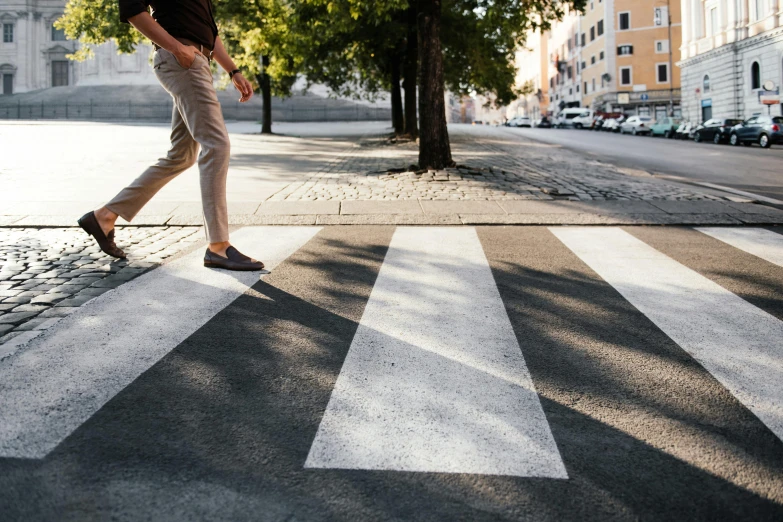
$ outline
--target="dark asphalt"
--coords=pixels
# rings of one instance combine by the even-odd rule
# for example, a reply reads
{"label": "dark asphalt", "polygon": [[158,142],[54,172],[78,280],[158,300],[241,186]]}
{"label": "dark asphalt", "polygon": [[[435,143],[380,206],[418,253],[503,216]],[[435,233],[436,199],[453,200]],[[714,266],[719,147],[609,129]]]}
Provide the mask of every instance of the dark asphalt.
{"label": "dark asphalt", "polygon": [[[543,227],[484,227],[477,230],[570,479],[566,480],[386,471],[303,469],[304,462],[387,250],[394,227],[328,227],[119,394],[41,461],[0,458],[0,517],[1,521],[184,520],[547,520],[783,520],[783,443],[684,351]],[[688,228],[629,227],[624,230],[778,318],[783,320],[783,269]]]}
{"label": "dark asphalt", "polygon": [[669,139],[615,134],[611,133],[569,129],[507,128],[511,133],[547,143],[560,145],[625,167],[678,176],[694,181],[714,183],[783,201],[783,145],[774,145],[769,149],[762,149],[758,145],[737,147],[725,144],[699,143]]}

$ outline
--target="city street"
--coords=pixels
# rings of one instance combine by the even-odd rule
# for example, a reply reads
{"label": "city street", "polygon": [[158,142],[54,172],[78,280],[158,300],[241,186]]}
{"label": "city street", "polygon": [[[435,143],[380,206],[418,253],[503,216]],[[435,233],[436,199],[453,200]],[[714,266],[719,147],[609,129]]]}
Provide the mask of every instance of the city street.
{"label": "city street", "polygon": [[244,227],[232,237],[246,251],[263,253],[272,274],[228,273],[200,268],[201,247],[92,300],[0,363],[0,502],[4,520],[553,520],[780,520],[783,515],[783,301],[783,235],[775,228],[383,227]]}
{"label": "city street", "polygon": [[708,182],[741,190],[783,201],[783,146],[774,145],[769,149],[762,149],[757,145],[750,147],[736,147],[725,144],[719,145],[689,141],[671,140],[660,137],[654,138],[570,129],[509,128],[510,132],[546,143],[555,144],[621,165],[633,168],[644,169],[652,172],[679,176],[694,181]]}

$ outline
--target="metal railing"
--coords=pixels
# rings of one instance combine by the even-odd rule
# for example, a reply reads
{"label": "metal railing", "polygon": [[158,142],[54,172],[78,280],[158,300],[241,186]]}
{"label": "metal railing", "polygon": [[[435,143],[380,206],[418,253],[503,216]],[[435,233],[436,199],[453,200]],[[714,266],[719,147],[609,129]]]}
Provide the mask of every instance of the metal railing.
{"label": "metal railing", "polygon": [[[125,103],[25,102],[19,101],[16,103],[0,104],[0,119],[36,120],[41,119],[96,121],[123,120],[170,121],[173,107],[171,102],[158,104],[141,104],[130,102]],[[391,119],[391,109],[385,108],[364,107],[359,105],[344,107],[332,107],[327,105],[311,107],[273,106],[272,121],[285,122],[361,121],[386,121]],[[243,106],[237,102],[222,104],[224,118],[228,120],[261,120],[261,105]]]}

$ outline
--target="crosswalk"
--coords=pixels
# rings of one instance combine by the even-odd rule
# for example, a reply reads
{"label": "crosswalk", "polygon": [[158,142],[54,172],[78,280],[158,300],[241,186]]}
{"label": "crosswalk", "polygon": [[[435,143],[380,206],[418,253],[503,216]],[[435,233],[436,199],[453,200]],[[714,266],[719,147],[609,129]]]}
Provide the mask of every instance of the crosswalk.
{"label": "crosswalk", "polygon": [[[262,387],[299,378],[297,385],[275,387],[274,410],[307,411],[300,468],[475,474],[567,480],[573,479],[560,407],[585,415],[578,402],[588,398],[593,380],[579,390],[579,379],[600,379],[600,371],[585,366],[631,350],[662,358],[664,352],[694,376],[693,401],[720,402],[740,417],[750,410],[778,444],[783,440],[783,324],[779,305],[760,305],[720,285],[712,274],[688,266],[636,236],[634,230],[611,227],[555,227],[520,233],[514,228],[424,227],[387,228],[245,227],[232,236],[248,252],[263,252],[271,275],[209,271],[200,266],[201,251],[191,253],[94,300],[0,363],[0,458],[43,459],[83,431],[120,394],[129,393],[175,351],[183,356],[207,341],[219,346],[216,353],[240,353]],[[774,272],[777,281],[783,281],[783,234],[763,228],[699,228],[686,231]],[[629,374],[650,386],[666,386],[636,367],[621,368],[625,355],[614,360],[616,387],[628,385]],[[245,383],[224,384],[219,391],[272,409],[270,395],[246,396]],[[633,330],[632,317],[642,333],[612,340],[612,332],[588,335],[601,324]],[[680,460],[698,462],[715,475],[729,472],[677,448],[668,450]],[[563,300],[567,287],[580,287],[596,301]],[[603,423],[637,434],[629,420],[616,421],[596,413]],[[205,390],[230,370],[213,362]],[[650,333],[655,330],[675,348],[651,349]],[[664,449],[666,435],[656,434],[645,443]],[[295,360],[302,366],[291,374],[279,370]],[[644,392],[634,383],[628,401]],[[544,299],[552,304],[546,311],[534,304]],[[557,381],[565,374],[575,376],[575,383]],[[567,404],[558,390],[571,389]],[[707,407],[693,416],[710,417]],[[544,337],[549,348],[540,350]]]}

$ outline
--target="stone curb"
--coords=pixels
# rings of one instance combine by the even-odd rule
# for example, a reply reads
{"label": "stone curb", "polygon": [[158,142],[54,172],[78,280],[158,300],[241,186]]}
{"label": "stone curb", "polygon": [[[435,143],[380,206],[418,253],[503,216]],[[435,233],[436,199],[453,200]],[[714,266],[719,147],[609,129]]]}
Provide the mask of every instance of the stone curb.
{"label": "stone curb", "polygon": [[[265,225],[295,226],[320,225],[426,225],[435,226],[460,225],[639,225],[783,225],[783,213],[779,216],[764,214],[669,214],[663,213],[633,214],[554,213],[556,214],[362,214],[336,215],[332,214],[303,216],[299,215],[243,215],[230,217],[230,224],[242,226]],[[74,227],[70,220],[62,220],[59,224],[51,220],[35,221],[32,217],[23,224],[0,225],[0,228],[25,228]],[[176,217],[170,219],[169,225],[186,226],[201,226],[200,218]],[[123,225],[127,226],[150,226],[148,225]]]}
{"label": "stone curb", "polygon": [[[352,211],[346,203],[338,215],[332,211],[307,213],[299,212],[284,213],[282,205],[277,209],[279,213],[229,214],[229,223],[236,226],[265,225],[486,225],[498,224],[541,225],[758,225],[783,224],[783,211],[770,206],[747,203],[700,201],[633,201],[575,202],[564,201],[550,202],[467,201],[463,202],[420,202],[414,204],[421,209],[417,212],[390,212],[389,202],[361,201],[361,212]],[[26,216],[0,216],[0,228],[56,228],[77,226],[72,216],[30,215]],[[126,226],[203,226],[202,215],[176,214],[165,216],[146,216]]]}

